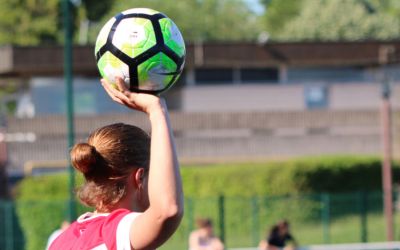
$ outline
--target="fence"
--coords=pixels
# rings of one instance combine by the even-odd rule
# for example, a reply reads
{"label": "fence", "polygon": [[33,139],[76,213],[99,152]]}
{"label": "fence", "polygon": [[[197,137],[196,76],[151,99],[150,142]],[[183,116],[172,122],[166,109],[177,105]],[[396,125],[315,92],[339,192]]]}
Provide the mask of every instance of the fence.
{"label": "fence", "polygon": [[[310,155],[333,154],[344,154],[379,155],[381,151],[380,122],[380,113],[376,110],[348,111],[316,110],[314,111],[282,112],[193,113],[171,113],[171,121],[173,125],[177,148],[180,160],[199,161],[269,159],[275,157],[288,157]],[[66,161],[67,149],[66,125],[65,116],[47,116],[30,119],[9,118],[5,137],[8,151],[7,169],[8,173],[23,173],[23,167],[29,162],[58,161]],[[149,122],[144,114],[133,113],[129,115],[123,114],[113,114],[94,116],[77,116],[75,120],[76,136],[76,141],[86,138],[92,130],[114,121],[132,123],[145,129],[149,130]],[[393,152],[397,158],[400,146],[398,136],[400,117],[398,112],[393,112]]]}
{"label": "fence", "polygon": [[[208,217],[213,220],[216,234],[222,238],[228,248],[255,247],[265,235],[268,228],[274,223],[283,218],[289,220],[293,234],[301,245],[328,244],[386,241],[383,208],[383,201],[381,192],[353,192],[355,193],[336,194],[299,195],[264,197],[257,196],[251,197],[226,197],[220,196],[199,198],[187,197],[185,201],[185,216],[178,231],[168,243],[160,249],[166,250],[187,249],[187,239],[190,231],[196,227],[194,222],[197,217]],[[46,205],[53,211],[58,206],[62,212],[65,202],[33,201],[26,203],[22,202],[0,201],[0,248],[5,250],[24,249],[27,238],[22,232],[16,211],[19,206],[43,205],[43,211],[46,212]],[[399,230],[395,227],[395,239],[400,240]],[[48,238],[44,237],[40,239],[45,243]],[[394,222],[398,221],[397,215]],[[44,226],[47,221],[42,221]]]}
{"label": "fence", "polygon": [[[400,250],[400,241],[395,241],[397,242],[384,242],[362,243],[356,243],[338,244],[318,245],[306,246],[298,248],[297,250]],[[234,248],[229,250],[259,250],[258,246],[249,248]]]}

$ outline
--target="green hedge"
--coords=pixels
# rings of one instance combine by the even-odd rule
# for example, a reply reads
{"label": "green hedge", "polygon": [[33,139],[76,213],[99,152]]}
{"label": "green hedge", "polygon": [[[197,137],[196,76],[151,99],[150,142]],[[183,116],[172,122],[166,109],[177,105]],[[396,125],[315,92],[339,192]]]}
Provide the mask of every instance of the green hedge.
{"label": "green hedge", "polygon": [[[66,219],[68,216],[68,175],[64,174],[53,175],[26,178],[17,185],[16,192],[16,208],[19,219],[26,241],[26,250],[45,249],[48,237],[52,232],[60,227],[62,221]],[[79,211],[83,211],[85,209],[80,206],[78,206]]]}
{"label": "green hedge", "polygon": [[[314,193],[329,192],[333,193],[342,192],[352,192],[358,190],[373,191],[380,190],[382,186],[381,181],[381,161],[378,157],[356,156],[320,156],[322,157],[303,158],[281,161],[273,161],[261,163],[222,164],[208,165],[188,166],[182,169],[185,195],[196,197],[200,196],[205,197],[216,193],[229,196],[280,195],[302,193]],[[393,173],[394,179],[398,179],[400,172],[399,163],[393,162]]]}
{"label": "green hedge", "polygon": [[[262,163],[244,163],[183,166],[182,173],[185,196],[195,198],[217,197],[215,195],[223,195],[231,197],[274,196],[278,195],[327,192],[331,193],[344,192],[353,192],[358,190],[373,191],[381,189],[381,163],[378,157],[332,156],[328,157],[304,158],[281,161],[273,161]],[[44,249],[48,237],[52,231],[59,227],[60,223],[67,215],[68,183],[68,176],[64,174],[25,178],[18,186],[16,190],[17,213],[26,238],[26,250]],[[394,163],[393,175],[396,180],[400,175],[398,163]],[[299,217],[309,218],[308,217],[299,213]],[[78,214],[86,208],[80,207]],[[310,208],[314,207],[313,203],[309,201]],[[79,178],[78,183],[83,179]]]}

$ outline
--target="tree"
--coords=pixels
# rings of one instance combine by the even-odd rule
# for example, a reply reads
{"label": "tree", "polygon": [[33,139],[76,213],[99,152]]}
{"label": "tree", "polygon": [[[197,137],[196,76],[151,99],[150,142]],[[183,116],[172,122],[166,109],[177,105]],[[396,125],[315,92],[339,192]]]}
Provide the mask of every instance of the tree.
{"label": "tree", "polygon": [[[101,24],[104,24],[109,18],[122,11],[134,7],[142,7],[144,6],[158,10],[164,13],[176,23],[181,31],[186,41],[205,41],[246,40],[254,40],[261,31],[260,22],[260,17],[253,13],[243,0],[188,0],[174,1],[152,0],[134,0],[130,1],[117,1],[106,15]],[[93,41],[100,27],[97,27],[97,29],[93,30],[91,40]]]}
{"label": "tree", "polygon": [[58,31],[59,29],[59,18],[60,14],[59,9],[59,0],[0,0],[0,44],[35,45],[41,43],[53,43],[57,41],[59,37]]}
{"label": "tree", "polygon": [[[329,41],[345,40],[343,41],[366,40],[379,40],[396,39],[400,37],[400,21],[398,17],[399,9],[399,1],[395,1],[389,0],[385,1],[371,0],[337,0],[333,1],[325,0],[302,0],[298,10],[287,17],[281,15],[280,18],[289,20],[281,20],[284,24],[281,29],[271,29],[271,39],[281,41],[302,41],[306,40]],[[270,15],[267,8],[266,16]],[[267,27],[273,23],[267,23]]]}
{"label": "tree", "polygon": [[111,8],[114,1],[112,0],[104,0],[100,1],[96,0],[82,0],[83,5],[86,13],[85,17],[89,20],[92,21],[99,21],[107,12]]}
{"label": "tree", "polygon": [[[61,5],[63,0],[0,0],[0,44],[30,45],[47,44],[60,44],[63,39],[63,15]],[[78,6],[72,5],[72,13],[74,25],[74,31],[78,30],[81,20],[88,20],[94,22],[102,18],[109,9],[114,1],[110,0],[104,0],[100,1],[94,0],[82,0],[82,4]]]}
{"label": "tree", "polygon": [[[261,31],[260,17],[251,10],[244,0],[182,0],[178,1],[146,0],[116,1],[110,0],[81,0],[81,5],[73,7],[73,14],[75,37],[74,41],[78,41],[78,35],[87,36],[84,30],[89,27],[88,43],[94,43],[99,30],[106,21],[120,11],[134,7],[144,7],[153,8],[166,14],[177,23],[187,41],[232,40],[254,40]],[[0,44],[32,45],[45,44],[61,44],[63,39],[63,29],[61,5],[62,0],[0,0],[1,7],[0,12]]]}
{"label": "tree", "polygon": [[285,27],[285,25],[289,22],[300,13],[301,8],[303,0],[286,0],[282,1],[276,0],[262,0],[261,3],[264,4],[267,11],[264,16],[265,24],[266,29],[271,37],[273,37],[280,34]]}

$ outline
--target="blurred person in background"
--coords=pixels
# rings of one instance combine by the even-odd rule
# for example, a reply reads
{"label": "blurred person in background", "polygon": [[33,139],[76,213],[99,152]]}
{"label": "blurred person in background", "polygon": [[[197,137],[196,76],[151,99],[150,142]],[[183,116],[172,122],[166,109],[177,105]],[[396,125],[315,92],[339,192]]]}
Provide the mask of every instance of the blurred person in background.
{"label": "blurred person in background", "polygon": [[222,250],[224,249],[224,245],[220,239],[216,236],[214,234],[213,229],[213,225],[211,219],[207,218],[199,218],[196,220],[197,228],[199,229],[192,231],[189,237],[189,250]]}
{"label": "blurred person in background", "polygon": [[155,249],[168,240],[178,227],[183,215],[183,194],[180,173],[168,111],[164,99],[149,94],[129,92],[122,79],[118,77],[117,82],[119,91],[102,79],[102,84],[106,91],[114,101],[132,109],[144,112],[148,117],[151,127],[151,137],[142,129],[132,125],[120,123],[116,123],[99,128],[92,132],[87,141],[78,143],[71,149],[71,161],[74,167],[83,174],[85,182],[78,192],[79,200],[87,206],[92,207],[94,211],[83,214],[52,242],[50,250],[85,249],[111,249],[115,250],[138,249]]}
{"label": "blurred person in background", "polygon": [[287,220],[283,220],[272,226],[267,235],[266,239],[264,239],[260,242],[259,246],[259,250],[295,250],[297,247],[297,243],[292,235],[291,236],[289,223]]}

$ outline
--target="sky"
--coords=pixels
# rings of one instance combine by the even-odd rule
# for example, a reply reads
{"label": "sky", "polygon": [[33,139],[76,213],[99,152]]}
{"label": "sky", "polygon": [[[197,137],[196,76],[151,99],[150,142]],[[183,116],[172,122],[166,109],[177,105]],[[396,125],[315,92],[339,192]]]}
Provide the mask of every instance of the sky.
{"label": "sky", "polygon": [[264,10],[263,6],[259,3],[259,0],[245,0],[251,8],[254,11],[258,14],[262,14]]}

